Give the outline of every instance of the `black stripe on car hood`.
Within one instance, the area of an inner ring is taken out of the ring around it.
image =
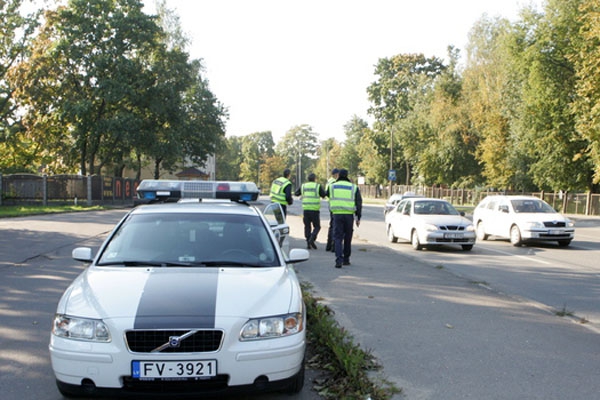
[[[178,273],[171,273],[161,270],[152,273],[146,283],[137,310],[133,329],[212,329],[215,325],[215,314],[218,279],[218,268],[189,271]]]

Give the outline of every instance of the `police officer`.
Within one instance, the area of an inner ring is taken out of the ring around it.
[[[333,243],[333,213],[329,209],[330,217],[326,247],[326,251],[335,251]],[[326,193],[329,193],[329,189],[330,185],[334,183],[338,178],[339,170],[336,168],[334,168],[331,173],[331,177],[328,179],[325,190]]]
[[[291,173],[290,169],[285,169],[283,172],[283,176],[278,178],[273,181],[271,186],[270,193],[271,202],[275,202],[280,203],[285,216],[287,213],[287,205],[293,205],[292,190],[292,184],[289,178]]]
[[[320,212],[321,198],[326,197],[326,193],[322,186],[316,182],[316,175],[312,173],[308,175],[308,182],[304,183],[301,187],[296,190],[295,195],[298,196],[302,196],[303,219],[304,227],[304,233],[308,249],[317,249],[315,241],[321,228],[320,219]]]
[[[350,265],[351,247],[351,243],[353,232],[354,216],[356,216],[356,225],[359,226],[362,212],[362,199],[359,188],[349,180],[347,169],[340,169],[337,181],[329,186],[329,190],[328,194],[330,205],[330,209],[333,214],[333,239],[336,257],[335,260],[335,267],[340,268],[344,265]]]

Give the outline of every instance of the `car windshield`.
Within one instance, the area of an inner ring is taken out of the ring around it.
[[[522,199],[516,200],[511,200],[512,206],[516,213],[555,213],[556,211],[547,203],[541,200],[535,199]]]
[[[241,266],[264,267],[280,265],[276,251],[267,228],[258,216],[221,214],[183,213],[167,213],[163,214],[133,214],[123,223],[107,245],[98,261],[98,266],[119,265],[128,267],[151,266],[196,266],[200,267],[215,266]]]
[[[444,201],[415,201],[414,206],[414,210],[415,214],[420,214],[443,215],[460,215],[459,213],[451,204]]]

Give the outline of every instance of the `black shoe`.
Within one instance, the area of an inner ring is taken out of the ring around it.
[[[335,268],[342,268],[342,265],[338,263],[336,263],[335,266]]]
[[[317,248],[316,244],[314,240],[310,240],[309,243],[309,244],[313,249],[317,249]]]
[[[327,246],[326,244],[326,249],[324,249],[328,252],[330,252],[332,250],[332,246],[328,244]]]
[[[307,249],[311,249],[312,248],[310,243],[311,242],[307,241]]]
[[[350,261],[344,261],[343,264],[344,265],[348,266],[351,265]]]

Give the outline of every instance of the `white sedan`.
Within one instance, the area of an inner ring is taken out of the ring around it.
[[[508,238],[515,247],[527,242],[542,242],[555,241],[560,246],[568,246],[573,239],[575,230],[573,221],[557,212],[546,202],[536,197],[516,195],[495,195],[487,197],[478,204],[473,213],[473,221],[476,227],[477,235],[479,240],[486,240],[491,236],[496,236],[502,238]]]
[[[424,247],[436,245],[457,244],[461,246],[463,250],[467,251],[471,250],[476,240],[473,224],[453,207],[450,203],[444,200],[429,198],[409,198],[401,201],[396,208],[386,214],[385,220],[387,237],[390,242],[395,242],[399,239],[410,241],[416,250],[420,250]]]
[[[275,232],[281,232],[282,227],[268,220],[258,208],[248,203],[259,195],[255,184],[232,184],[218,186],[215,182],[213,196],[223,200],[200,200],[166,204],[142,205],[129,212],[115,228],[94,257],[90,248],[73,249],[74,259],[91,263],[74,281],[60,299],[55,316],[49,346],[52,364],[59,391],[66,396],[117,396],[133,394],[200,394],[218,395],[230,391],[256,391],[279,390],[296,393],[303,387],[306,338],[306,312],[300,285],[292,264],[309,259],[308,250],[302,249],[282,250]],[[276,203],[266,207],[280,207]],[[226,200],[231,195],[236,201]]]

